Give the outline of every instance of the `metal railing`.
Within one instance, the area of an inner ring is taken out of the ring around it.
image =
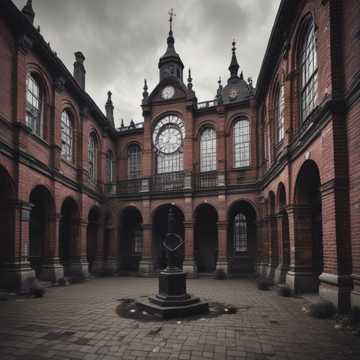
[[[155,192],[181,191],[184,189],[184,185],[185,173],[182,171],[178,172],[176,172],[160,174],[154,175],[151,180],[151,190]]]
[[[142,186],[142,178],[137,178],[139,179],[131,179],[119,181],[117,184],[117,192],[120,193],[126,193],[128,194],[133,193],[137,193],[141,192]]]
[[[197,109],[204,109],[214,107],[218,105],[218,101],[216,100],[209,100],[207,101],[199,102],[197,105]]]

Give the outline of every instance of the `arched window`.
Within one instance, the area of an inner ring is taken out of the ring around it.
[[[64,160],[71,162],[73,162],[73,125],[69,115],[68,111],[63,111],[61,117],[61,155]]]
[[[234,247],[234,251],[237,252],[246,252],[247,250],[248,235],[247,232],[247,225],[246,216],[241,213],[237,213],[234,219],[233,239]]]
[[[97,176],[97,139],[95,134],[91,133],[89,138],[88,151],[88,164],[89,174],[91,179],[96,180]]]
[[[141,150],[139,146],[135,144],[133,144],[128,147],[128,179],[134,179],[141,178],[142,174],[142,154]]]
[[[318,73],[317,54],[316,47],[315,28],[315,24],[312,22],[309,26],[305,35],[303,45],[300,54],[300,62],[301,84],[301,116],[303,122],[308,117],[317,104],[318,78]]]
[[[134,249],[134,253],[138,255],[138,254],[142,254],[143,250],[143,232],[141,224],[137,224],[137,225],[134,231],[134,245],[133,243]]]
[[[236,122],[234,126],[234,167],[236,168],[245,167],[250,165],[250,134],[249,121],[245,119],[241,119]]]
[[[216,133],[214,129],[210,128],[207,128],[202,131],[200,138],[200,172],[215,171],[216,169]]]
[[[283,140],[284,136],[284,85],[282,84],[278,87],[277,91],[276,102],[276,139],[277,143],[279,143]]]
[[[113,152],[110,150],[108,150],[106,154],[106,182],[108,183],[112,183],[113,181],[113,173],[114,171],[113,166],[114,168]]]
[[[29,73],[26,80],[26,122],[27,126],[31,129],[33,133],[39,136],[43,136],[42,125],[43,96],[40,85],[36,79]]]

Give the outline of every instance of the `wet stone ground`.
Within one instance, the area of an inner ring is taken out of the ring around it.
[[[37,360],[52,359],[57,360],[84,359],[88,360],[143,359],[230,359],[250,359],[333,360],[360,359],[360,337],[353,334],[350,330],[338,325],[335,319],[325,320],[312,319],[302,308],[308,306],[308,300],[304,298],[281,298],[273,291],[259,291],[254,281],[244,279],[219,281],[210,279],[196,279],[187,281],[189,292],[206,299],[211,303],[230,304],[236,308],[236,313],[166,321],[142,321],[118,315],[119,305],[124,304],[124,299],[133,299],[143,295],[150,295],[157,291],[157,279],[116,277],[93,279],[84,283],[61,287],[49,288],[44,298],[24,298],[0,302],[0,360]]]

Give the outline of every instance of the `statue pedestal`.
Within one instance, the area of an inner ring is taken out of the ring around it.
[[[200,299],[191,295],[186,292],[186,273],[180,270],[173,270],[169,271],[165,270],[160,273],[159,278],[159,294],[146,298],[147,297],[141,298],[136,301],[138,307],[143,310],[156,315],[164,319],[200,314],[208,311],[208,303],[200,300]]]

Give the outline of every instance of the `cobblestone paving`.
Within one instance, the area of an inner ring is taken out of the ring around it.
[[[139,322],[134,320],[119,318],[115,312],[119,298],[153,294],[157,286],[157,280],[144,278],[111,278],[94,279],[85,283],[62,287],[50,288],[44,299],[24,299],[0,303],[0,360],[42,360],[46,359],[61,360],[77,359],[100,360],[130,359],[134,360],[155,359],[177,359],[184,360],[217,359],[242,360],[288,359],[295,360],[318,359],[331,360],[360,359],[360,338],[344,330],[334,329],[334,320],[317,320],[311,318],[301,310],[306,300],[299,298],[281,298],[273,292],[264,292],[257,290],[254,282],[245,279],[220,281],[208,279],[188,280],[189,291],[210,300],[233,304],[239,307],[238,314],[226,315],[215,318],[201,318],[193,321]]]

